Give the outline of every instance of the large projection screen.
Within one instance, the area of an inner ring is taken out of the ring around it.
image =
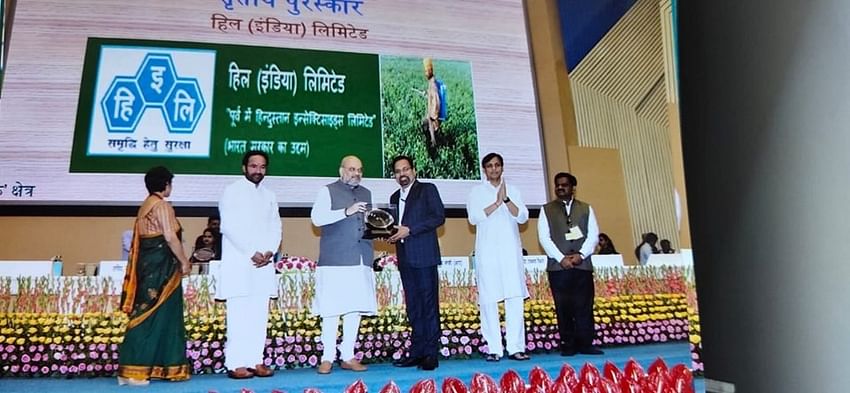
[[[388,162],[399,153],[415,157],[420,179],[436,183],[447,207],[463,207],[470,187],[481,181],[480,157],[493,150],[505,156],[505,179],[519,187],[528,206],[546,203],[546,184],[523,1],[447,0],[153,0],[141,2],[38,0],[17,1],[0,106],[0,205],[135,205],[145,196],[143,173],[150,167],[163,164],[176,172],[172,201],[179,206],[214,206],[225,186],[239,177],[241,154],[253,148],[267,151],[271,160],[266,185],[274,189],[282,206],[309,206],[320,187],[337,177],[341,156],[354,153],[364,161],[364,185],[372,189],[375,202],[385,201],[396,188]],[[438,123],[428,124],[428,90],[443,102]],[[425,78],[425,63],[433,65],[434,83]]]

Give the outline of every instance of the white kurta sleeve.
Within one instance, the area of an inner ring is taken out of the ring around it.
[[[259,250],[251,250],[252,242],[251,237],[255,232],[251,230],[245,230],[243,222],[244,220],[243,208],[240,202],[238,188],[231,185],[225,189],[219,202],[219,214],[221,218],[221,225],[220,230],[223,236],[228,238],[230,243],[236,250],[239,254],[250,255]]]
[[[508,191],[508,196],[514,204],[518,209],[518,215],[512,218],[519,224],[523,224],[527,222],[529,217],[529,213],[527,208],[523,201],[522,196],[519,190],[513,187],[509,186]]]
[[[484,199],[485,198],[482,188],[479,186],[475,186],[468,196],[466,204],[468,220],[471,225],[477,225],[487,219],[487,216],[484,210],[488,204]]]
[[[320,227],[331,224],[344,219],[345,217],[345,208],[337,210],[331,210],[331,199],[328,187],[322,187],[318,192],[311,210],[311,220],[314,226]]]
[[[262,251],[270,251],[274,254],[279,250],[282,238],[282,223],[280,218],[279,207],[274,192],[266,188],[268,192],[269,203],[268,207],[269,211],[266,217],[268,221],[267,222],[266,242],[264,242]]]
[[[538,220],[538,235],[539,241],[544,250],[549,257],[559,262],[564,258],[564,254],[559,249],[555,243],[551,239],[548,221],[546,217],[545,210],[541,208]]]
[[[594,253],[599,237],[599,228],[596,220],[594,211],[592,207],[588,206],[589,209],[588,216],[587,232],[586,237],[579,251],[584,259]]]

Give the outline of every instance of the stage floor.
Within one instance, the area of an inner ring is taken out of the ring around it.
[[[532,367],[539,366],[546,370],[552,378],[557,376],[563,363],[568,362],[578,371],[588,361],[601,370],[606,361],[611,361],[622,369],[628,359],[633,358],[646,369],[656,358],[661,357],[670,367],[681,362],[690,367],[691,357],[688,342],[671,343],[608,348],[603,356],[578,355],[571,357],[562,357],[557,354],[533,355],[530,361],[521,362],[504,359],[499,362],[486,362],[482,359],[441,361],[439,368],[435,371],[395,368],[389,363],[370,365],[368,371],[356,373],[335,368],[330,375],[318,375],[313,368],[277,371],[272,378],[256,378],[248,380],[230,380],[223,374],[193,376],[190,381],[173,383],[154,381],[147,387],[119,387],[115,378],[80,378],[68,379],[46,378],[0,378],[0,391],[5,393],[24,392],[52,393],[57,392],[108,392],[149,391],[172,393],[193,392],[204,393],[213,391],[220,393],[240,392],[244,387],[256,393],[269,393],[275,390],[291,393],[300,392],[307,388],[317,388],[324,393],[338,393],[360,378],[366,383],[369,392],[377,393],[389,381],[393,379],[403,393],[407,393],[415,382],[427,378],[435,379],[439,390],[445,377],[458,377],[468,385],[473,375],[479,372],[488,374],[497,381],[508,369],[514,369],[526,380]],[[704,380],[695,378],[696,393],[704,393]]]

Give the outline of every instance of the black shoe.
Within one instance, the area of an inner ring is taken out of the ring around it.
[[[412,367],[419,366],[422,362],[422,357],[405,357],[393,362],[394,367]]]
[[[580,351],[577,351],[582,354],[591,355],[601,355],[605,353],[599,348],[595,346],[589,346],[591,347],[586,347],[578,350]]]
[[[426,371],[430,371],[435,369],[440,365],[436,356],[427,356],[422,358],[419,364],[419,368]]]
[[[485,360],[488,362],[496,362],[500,361],[500,356],[497,354],[488,354],[485,356]]]
[[[560,355],[563,356],[573,356],[577,354],[577,352],[575,349],[565,348],[560,350]]]

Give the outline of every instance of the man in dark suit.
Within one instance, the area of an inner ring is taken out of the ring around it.
[[[444,207],[437,189],[432,183],[417,182],[414,161],[408,156],[399,156],[393,159],[394,177],[401,188],[390,196],[390,203],[398,207],[397,214],[398,232],[387,240],[396,244],[399,269],[405,296],[407,317],[412,328],[411,339],[412,343],[408,356],[395,362],[394,366],[409,367],[417,366],[424,370],[432,370],[438,367],[440,329],[438,292],[439,288],[438,266],[441,260],[436,230],[445,223]]]

